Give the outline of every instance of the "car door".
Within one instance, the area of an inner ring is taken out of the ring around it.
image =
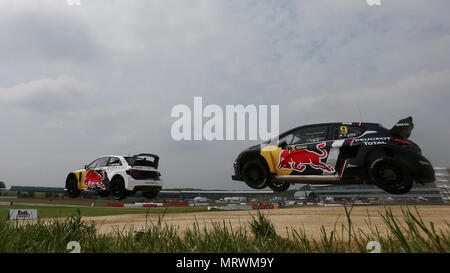
[[[90,170],[95,170],[96,167],[99,162],[100,158],[97,158],[89,164],[87,165],[85,165],[85,169],[79,173],[79,189],[86,190],[89,188],[89,184],[87,180],[89,180],[89,178],[87,179],[85,178],[89,177],[88,174]]]
[[[318,125],[304,126],[292,132],[292,137],[289,141],[289,138],[286,139],[286,146],[282,147],[276,167],[278,175],[284,175],[288,174],[293,175],[333,175],[335,171],[334,168],[326,163],[332,143],[331,134],[330,135],[332,126],[329,124],[320,124]]]
[[[108,169],[108,167],[111,157],[103,157],[99,158],[98,162],[95,168],[95,172],[101,177],[101,181],[97,184],[97,189],[106,190],[109,188],[109,181],[107,173]]]
[[[352,157],[356,155],[357,149],[353,143],[355,138],[362,135],[366,131],[364,127],[359,123],[338,123],[334,125],[332,134],[333,142],[332,142],[327,163],[335,168],[336,173],[339,177],[343,177],[342,176],[347,164],[347,159]]]
[[[85,173],[83,184],[83,187],[92,189],[97,190],[106,190],[109,185],[109,181],[107,178],[106,168],[110,157],[100,157],[87,166]]]

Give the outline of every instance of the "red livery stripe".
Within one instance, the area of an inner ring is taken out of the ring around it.
[[[352,142],[353,143],[355,139],[354,138],[350,141],[349,146],[352,146]]]
[[[339,177],[341,178],[346,165],[346,161],[348,160],[345,160],[340,171]]]

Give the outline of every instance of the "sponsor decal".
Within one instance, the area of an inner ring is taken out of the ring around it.
[[[88,187],[89,188],[93,188],[97,187],[103,190],[106,190],[106,187],[102,181],[106,178],[105,170],[102,170],[101,175],[95,171],[93,170],[89,170],[86,174],[85,179],[83,185]]]
[[[11,209],[9,214],[9,218],[10,220],[25,219],[37,219],[38,215],[37,214],[37,209]]]
[[[363,142],[363,144],[368,146],[375,145],[386,145],[387,143],[383,141],[376,141],[372,142]]]
[[[355,141],[359,142],[363,142],[378,141],[389,140],[392,138],[390,137],[372,137],[370,138],[356,138]]]
[[[286,149],[280,153],[279,162],[277,169],[286,169],[295,170],[301,172],[305,170],[307,165],[315,169],[320,169],[329,172],[334,172],[334,168],[331,166],[320,161],[323,159],[326,159],[328,155],[327,151],[324,148],[326,145],[325,141],[321,143],[316,145],[316,149],[320,151],[320,154],[314,151],[310,151],[306,149],[296,149],[298,150]]]

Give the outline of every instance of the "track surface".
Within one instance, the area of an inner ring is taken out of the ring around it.
[[[286,231],[294,229],[299,230],[304,229],[308,235],[316,238],[320,238],[320,227],[324,226],[327,231],[332,230],[335,224],[339,233],[341,230],[341,223],[347,223],[344,207],[298,207],[296,208],[288,208],[276,210],[263,210],[263,212],[271,220],[275,227],[278,234],[284,237],[288,236]],[[215,222],[231,224],[234,229],[240,226],[248,226],[247,224],[251,219],[251,215],[255,215],[257,211],[216,211],[214,212],[176,213],[165,214],[164,219],[167,224],[177,226],[181,235],[187,228],[191,228],[196,219],[202,229],[205,225],[209,228]],[[82,217],[86,222],[94,221],[100,233],[108,233],[114,231],[117,227],[121,230],[133,227],[135,231],[145,227],[146,219],[155,223],[158,221],[158,215],[148,215],[138,214],[136,215],[122,215],[90,217]],[[398,217],[403,217],[401,206],[360,206],[352,208],[351,217],[355,228],[359,228],[365,231],[370,231],[367,227],[367,221],[371,221],[373,225],[377,226],[381,233],[385,233],[386,227],[378,213],[384,213],[385,208],[391,208],[394,215]],[[448,230],[446,222],[450,223],[450,205],[419,205],[417,206],[408,206],[413,213],[416,207],[420,215],[425,222],[433,221],[437,230]],[[406,209],[405,205],[402,209]]]

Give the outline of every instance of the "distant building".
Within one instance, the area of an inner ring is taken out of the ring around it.
[[[274,196],[281,196],[285,193],[279,194],[275,193],[271,190],[241,190],[237,191],[229,190],[164,190],[160,192],[158,197],[163,199],[165,198],[170,199],[189,200],[193,200],[196,198],[201,197],[212,200],[230,199],[234,199],[238,200],[240,198],[251,199],[266,200],[270,200],[274,198]]]
[[[439,190],[440,190],[441,196],[444,202],[448,202],[450,197],[450,180],[449,178],[450,168],[436,167],[435,170],[435,174],[436,180],[434,183]]]

